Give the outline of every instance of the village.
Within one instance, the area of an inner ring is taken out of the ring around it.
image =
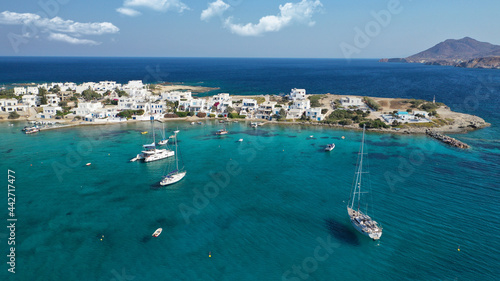
[[[329,95],[308,95],[305,89],[292,89],[288,95],[239,96],[221,93],[206,97],[195,97],[191,91],[187,90],[168,91],[160,85],[146,84],[139,80],[133,80],[124,85],[113,81],[89,82],[78,84],[69,82],[65,83],[47,83],[22,87],[13,87],[10,91],[11,98],[0,98],[0,114],[10,119],[23,117],[29,120],[64,121],[76,121],[82,123],[102,123],[125,122],[129,120],[145,120],[196,116],[202,118],[209,117],[238,118],[251,120],[280,121],[292,121],[299,120],[313,122],[338,122],[342,125],[351,125],[349,119],[359,121],[368,116],[374,117],[386,126],[408,123],[430,123],[431,115],[426,110],[377,112],[379,105],[373,99],[351,96],[333,98]],[[356,119],[356,114],[362,117]]]

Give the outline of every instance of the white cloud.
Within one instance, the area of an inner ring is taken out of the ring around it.
[[[130,8],[120,7],[121,8],[117,8],[116,11],[124,15],[130,16],[132,17],[137,16],[142,14],[140,12]]]
[[[115,33],[119,31],[119,28],[108,22],[94,23],[85,23],[75,22],[71,20],[64,20],[59,17],[55,17],[51,19],[43,18],[37,14],[27,13],[18,13],[6,11],[0,13],[0,24],[17,25],[31,25],[45,31],[54,31],[68,33],[88,35],[100,35],[108,33]]]
[[[98,22],[82,23],[69,20],[65,20],[59,17],[55,17],[51,19],[39,16],[39,15],[31,13],[18,13],[7,11],[0,13],[0,24],[11,25],[24,25],[34,32],[23,34],[23,36],[34,37],[38,37],[39,33],[49,33],[48,39],[61,41],[73,44],[83,44],[96,45],[100,43],[92,40],[74,38],[73,36],[78,37],[85,35],[100,35],[117,33],[119,28],[108,22]]]
[[[125,0],[122,7],[117,9],[118,12],[129,16],[136,16],[140,14],[140,13],[134,9],[143,8],[148,8],[157,11],[167,11],[172,10],[176,11],[180,13],[185,10],[189,10],[188,6],[182,2],[178,0]]]
[[[278,15],[263,16],[257,24],[249,23],[244,25],[242,24],[237,24],[233,23],[233,18],[229,17],[225,22],[225,26],[233,33],[243,36],[258,36],[267,32],[276,32],[289,25],[296,23],[306,24],[310,26],[314,25],[316,23],[312,19],[313,14],[317,12],[322,7],[322,3],[318,0],[303,0],[298,3],[288,3],[279,6],[280,12]]]
[[[222,16],[225,11],[230,8],[230,5],[226,3],[222,0],[218,0],[209,4],[207,9],[203,10],[201,14],[201,20],[203,20],[207,21],[211,18],[215,16]]]
[[[84,39],[80,39],[69,36],[65,34],[57,33],[50,33],[49,37],[47,38],[50,40],[60,41],[72,44],[77,44],[94,45],[98,45],[101,43],[92,40]]]

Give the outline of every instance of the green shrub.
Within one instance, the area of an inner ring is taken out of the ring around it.
[[[188,113],[187,112],[177,111],[175,114],[179,117],[187,117]]]
[[[374,110],[377,111],[380,109],[380,105],[374,100],[368,97],[364,97],[364,100],[367,105]]]

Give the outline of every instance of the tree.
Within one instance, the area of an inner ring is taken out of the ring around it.
[[[230,113],[234,111],[234,109],[232,107],[228,106],[226,110],[227,110],[228,113]]]
[[[278,116],[278,121],[280,121],[286,119],[286,114],[287,114],[285,109],[281,108],[283,109],[280,109]]]
[[[62,107],[63,107],[67,106],[67,102],[66,101],[62,101],[57,104]]]
[[[82,96],[86,101],[90,101],[92,100],[101,98],[102,96],[98,93],[94,91],[89,87],[89,88],[85,90],[82,92]]]
[[[59,85],[56,85],[49,90],[49,91],[53,93],[57,93],[56,94],[60,92],[60,88]]]

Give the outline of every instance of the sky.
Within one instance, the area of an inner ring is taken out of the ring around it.
[[[465,0],[418,0],[272,0],[39,0],[2,1],[0,7],[0,56],[109,56],[132,57],[275,57],[298,58],[371,58],[406,57],[424,50],[447,39],[459,39],[467,36],[482,41],[500,45],[500,16],[500,0],[471,1]]]

